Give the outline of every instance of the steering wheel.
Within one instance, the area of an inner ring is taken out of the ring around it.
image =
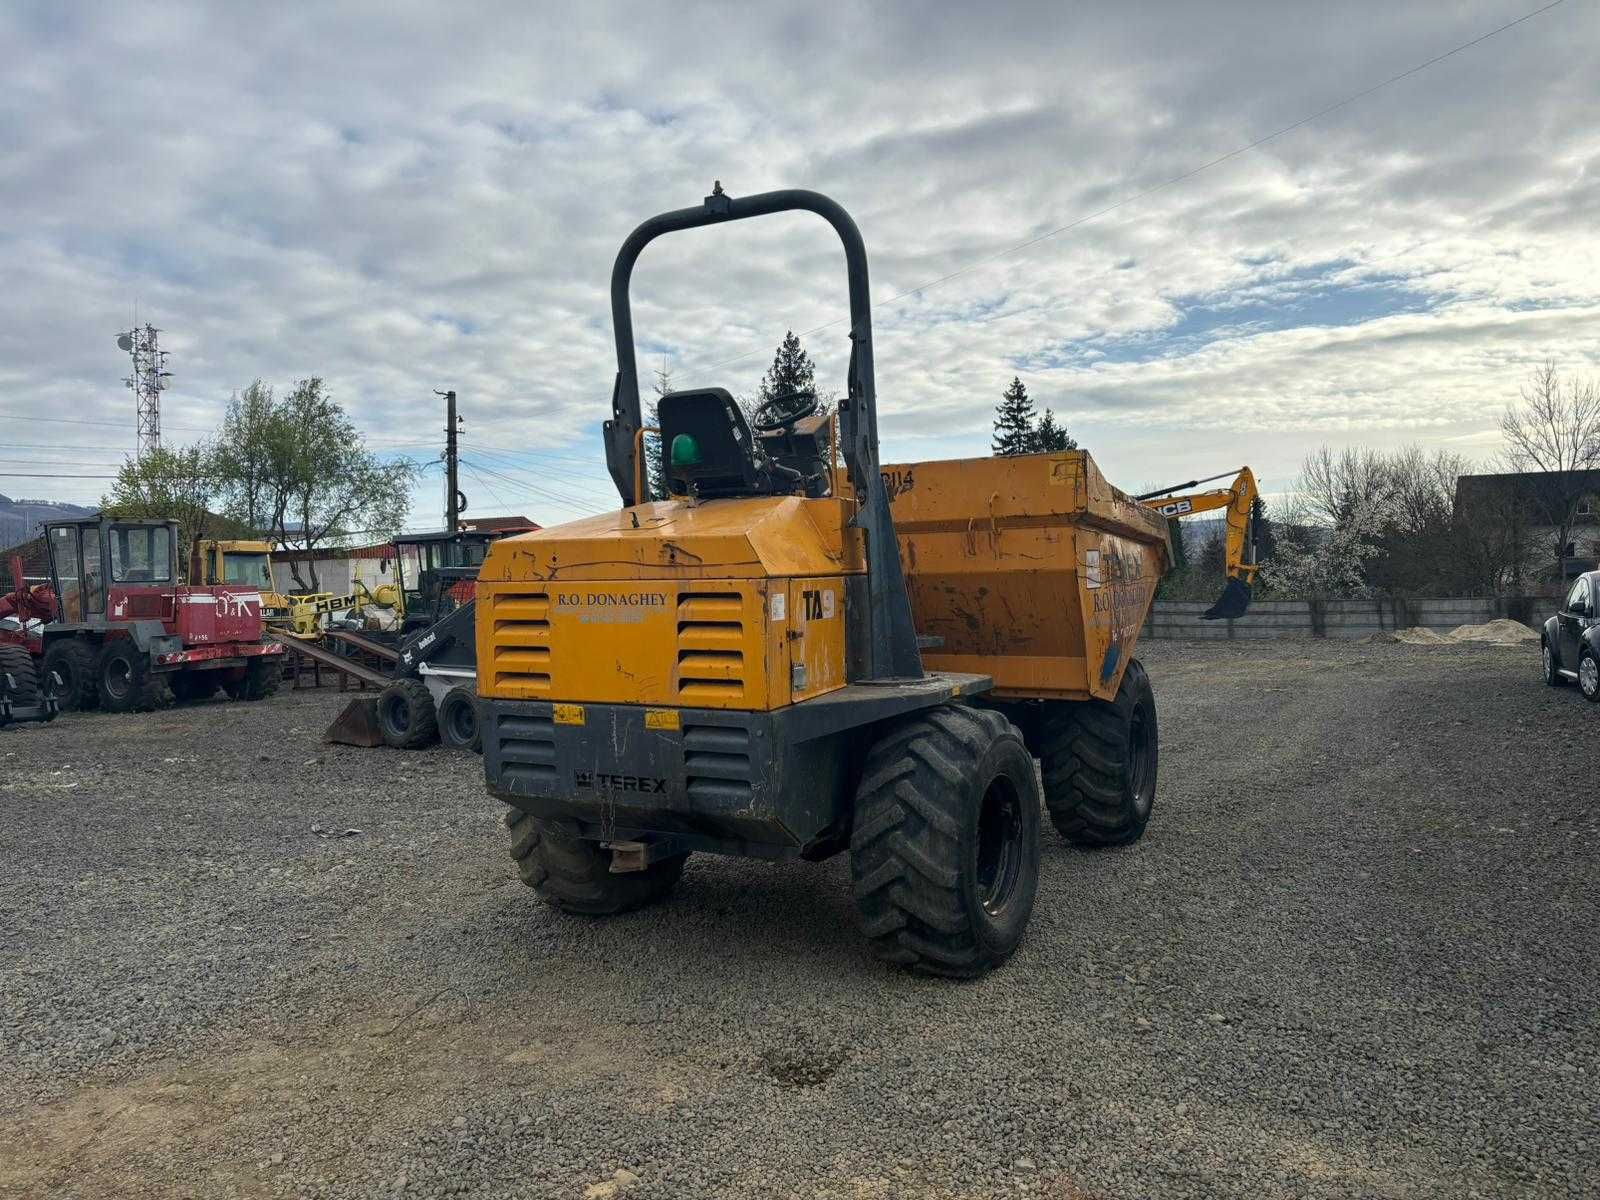
[[[819,408],[819,399],[813,390],[775,395],[763,402],[756,411],[753,418],[753,425],[758,432],[767,433],[786,428],[817,412]]]

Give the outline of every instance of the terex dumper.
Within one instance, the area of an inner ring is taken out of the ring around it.
[[[1108,484],[1085,452],[882,467],[879,460],[867,258],[857,226],[838,204],[814,192],[784,191],[735,199],[715,191],[702,205],[647,220],[624,243],[611,276],[618,373],[604,439],[622,510],[494,544],[479,574],[477,628],[482,748],[489,790],[508,805],[512,851],[525,881],[557,908],[592,914],[616,913],[667,895],[692,851],[814,861],[848,850],[862,928],[880,957],[916,969],[958,977],[980,974],[1006,959],[1022,939],[1036,896],[1043,809],[1072,841],[1091,846],[1134,841],[1149,822],[1156,787],[1157,729],[1153,692],[1133,648],[1170,551],[1166,519]],[[670,499],[650,502],[639,479],[640,404],[628,287],[636,257],[659,234],[788,210],[817,213],[841,236],[849,283],[851,363],[836,422],[843,470],[833,469],[832,428],[813,393],[773,396],[749,421],[726,389],[671,392],[657,405]]]

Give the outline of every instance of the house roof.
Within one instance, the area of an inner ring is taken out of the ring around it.
[[[1525,507],[1529,520],[1536,525],[1558,526],[1565,520],[1569,498],[1575,495],[1600,494],[1600,470],[1583,471],[1502,473],[1458,476],[1456,483],[1455,505],[1458,513],[1480,506],[1513,502]]]
[[[490,516],[477,518],[463,518],[460,523],[462,529],[468,531],[499,532],[528,532],[537,530],[542,527],[525,516]]]

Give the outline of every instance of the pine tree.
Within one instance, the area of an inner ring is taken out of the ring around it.
[[[647,499],[666,499],[668,493],[663,463],[661,439],[659,434],[646,434],[643,440],[643,451],[646,461],[646,474]],[[650,402],[646,420],[647,427],[660,429],[658,407],[660,398],[672,390],[672,373],[663,357],[662,366],[654,372],[655,378],[653,388],[656,398]]]
[[[1226,538],[1225,529],[1219,527],[1211,531],[1203,545],[1196,565],[1201,577],[1208,580],[1222,577],[1225,573],[1226,563]]]
[[[1252,499],[1252,521],[1254,529],[1257,561],[1263,563],[1270,561],[1276,553],[1276,536],[1273,524],[1267,513],[1266,507],[1258,492]]]
[[[1056,422],[1052,410],[1047,407],[1034,432],[1033,447],[1038,452],[1064,451],[1078,449],[1078,443],[1070,436],[1065,428]]]
[[[1171,573],[1185,573],[1189,567],[1189,559],[1183,529],[1179,518],[1171,516],[1168,520],[1169,539],[1172,547]]]
[[[1014,377],[995,410],[993,437],[991,445],[993,454],[1001,457],[1033,452],[1035,442],[1034,415],[1032,403],[1020,378]]]
[[[778,347],[771,365],[760,384],[758,403],[767,401],[774,397],[815,391],[814,364],[802,346],[798,337],[791,329]]]

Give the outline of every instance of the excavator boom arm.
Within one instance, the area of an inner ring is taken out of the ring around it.
[[[1150,493],[1140,497],[1140,502],[1166,517],[1179,519],[1200,513],[1226,509],[1225,573],[1227,580],[1222,596],[1204,616],[1208,619],[1230,619],[1243,615],[1249,604],[1251,590],[1259,567],[1256,557],[1252,514],[1258,491],[1253,472],[1247,465],[1236,473],[1229,488],[1186,494]]]

